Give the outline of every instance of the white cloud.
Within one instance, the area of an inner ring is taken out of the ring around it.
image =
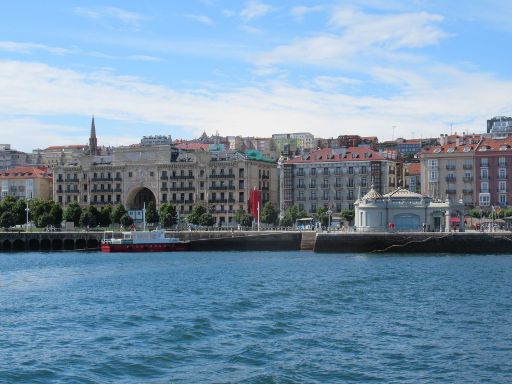
[[[76,7],[73,10],[77,15],[88,18],[95,19],[113,19],[128,25],[134,26],[138,26],[140,22],[144,19],[144,16],[137,13],[125,10],[120,8],[109,6],[103,7],[96,7],[92,8]]]
[[[200,23],[209,26],[214,26],[215,24],[211,18],[205,15],[198,15],[190,14],[186,14],[185,17],[189,19]]]
[[[315,13],[322,12],[326,10],[325,6],[320,5],[318,6],[298,6],[292,7],[291,12],[292,16],[296,19],[301,21],[304,17],[304,16],[311,13]]]
[[[19,148],[37,147],[77,142],[75,128],[68,130],[38,122],[39,117],[47,119],[53,116],[84,116],[87,120],[92,112],[100,119],[108,119],[126,123],[122,130],[107,129],[111,137],[120,136],[112,145],[126,143],[126,136],[132,140],[144,133],[134,127],[136,121],[143,126],[154,126],[174,135],[183,136],[183,132],[189,132],[189,137],[195,137],[205,130],[210,133],[217,131],[224,135],[248,135],[269,136],[274,132],[309,131],[318,136],[327,137],[356,132],[362,135],[377,135],[383,139],[391,137],[390,126],[397,126],[396,135],[408,135],[412,129],[425,135],[436,136],[447,129],[449,122],[469,121],[462,129],[472,131],[483,131],[487,117],[512,109],[510,94],[512,82],[494,78],[492,75],[461,71],[450,67],[436,66],[402,73],[391,70],[374,70],[376,80],[397,88],[389,94],[380,96],[361,96],[347,92],[343,85],[358,87],[357,81],[344,78],[318,78],[315,85],[293,86],[286,82],[267,82],[256,86],[215,91],[202,87],[187,91],[177,91],[165,86],[146,83],[139,79],[102,73],[90,73],[59,69],[45,64],[14,61],[0,61],[0,114],[3,122],[2,138]],[[334,92],[324,85],[330,81],[336,83],[338,90]],[[28,116],[31,120],[17,120],[18,116]],[[10,121],[18,121],[17,125],[5,125]],[[405,84],[399,81],[406,78]]]
[[[161,58],[153,56],[143,55],[132,55],[128,57],[129,59],[134,61],[151,62],[159,62],[163,61]]]
[[[69,49],[59,47],[55,47],[42,44],[34,43],[28,43],[9,41],[0,41],[0,50],[5,51],[24,54],[30,54],[36,51],[44,51],[59,55],[63,55],[75,52]]]
[[[240,13],[240,16],[247,21],[263,16],[270,12],[273,8],[269,5],[255,0],[250,0],[246,2],[245,6]]]
[[[404,48],[418,48],[438,43],[442,39],[448,35],[436,26],[444,19],[440,16],[423,12],[399,14],[369,14],[351,9],[338,9],[333,12],[329,22],[330,32],[323,32],[311,37],[299,38],[288,44],[278,46],[269,52],[261,54],[255,61],[259,65],[269,66],[284,63],[296,65],[302,63],[331,67],[349,64],[353,64],[355,59],[365,55],[365,59],[372,58],[397,59],[401,60],[415,58],[411,55],[398,57],[397,54],[401,54],[400,50]]]

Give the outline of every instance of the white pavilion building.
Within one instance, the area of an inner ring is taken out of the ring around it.
[[[368,232],[407,231],[447,231],[457,229],[464,232],[464,203],[445,201],[437,201],[429,197],[400,188],[384,195],[380,194],[372,187],[369,192],[354,203],[355,209],[355,226],[357,231]]]

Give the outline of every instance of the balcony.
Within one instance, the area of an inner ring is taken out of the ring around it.
[[[296,201],[305,201],[306,200],[305,197],[298,197],[297,196]]]
[[[489,163],[485,162],[487,163],[480,163],[480,168],[487,168],[489,167]]]
[[[465,176],[461,179],[463,179],[463,182],[471,182],[473,181],[473,177],[471,176]]]
[[[456,177],[452,175],[450,176],[446,176],[445,180],[448,182],[454,182],[456,181]]]
[[[505,190],[501,189],[497,189],[497,192],[502,194],[507,193],[507,192],[506,188]]]
[[[63,182],[65,181],[67,183],[78,183],[79,181],[79,179],[77,178],[71,178],[73,179],[69,178],[71,179],[66,179],[64,180],[60,179],[59,182]]]
[[[481,175],[480,178],[480,180],[489,180],[489,176],[487,175]]]
[[[122,192],[122,189],[120,188],[116,188],[115,187],[114,192]]]
[[[266,180],[270,179],[270,176],[268,175],[263,175],[262,174],[261,179]]]
[[[304,184],[300,184],[296,186],[296,188],[301,189],[307,188],[306,187]]]
[[[446,189],[446,194],[456,194],[456,189]]]
[[[210,186],[209,190],[235,190],[235,186]]]
[[[311,184],[310,183],[309,188],[317,188],[317,185],[315,184]]]
[[[233,174],[210,174],[209,177],[215,179],[230,179],[230,178],[234,179],[235,177],[235,175]]]
[[[93,189],[89,192],[94,193],[109,193],[113,192],[113,189],[111,188],[108,188],[104,189]]]
[[[489,189],[480,189],[480,193],[489,193]]]
[[[169,191],[195,191],[195,187],[191,186],[193,187],[187,186],[183,186],[185,187],[169,187]]]
[[[112,178],[104,177],[95,177],[91,178],[91,181],[94,182],[108,182],[113,180]]]
[[[498,175],[497,179],[500,180],[507,180],[507,175]]]
[[[116,177],[112,180],[118,181],[122,181],[122,177],[118,176],[120,177]]]
[[[471,164],[463,164],[463,169],[466,170],[471,170],[473,169],[473,165]]]
[[[169,176],[169,180],[179,180],[190,179],[194,179],[194,176],[192,175],[171,175],[173,176]]]
[[[168,188],[167,187],[164,187],[160,188],[160,191],[165,192],[169,191],[168,190]]]
[[[166,174],[165,176],[163,175],[159,177],[161,178],[159,179],[164,180],[168,180],[169,178]]]
[[[463,194],[469,195],[467,194],[473,194],[473,189],[463,189]]]
[[[330,188],[329,184],[322,184],[321,188],[324,189],[329,189]]]
[[[228,202],[228,199],[210,199],[209,198],[208,203],[219,204],[223,204],[224,202],[224,204]]]
[[[447,164],[446,166],[446,170],[455,170],[456,168],[456,166],[452,164]]]
[[[194,202],[193,200],[179,199],[174,199],[167,201],[171,203],[188,204],[193,204]]]

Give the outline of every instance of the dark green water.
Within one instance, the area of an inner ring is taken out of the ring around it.
[[[512,383],[512,256],[393,256],[329,255],[291,252],[112,254],[74,253],[0,253],[0,383],[95,383],[99,382],[152,383]]]

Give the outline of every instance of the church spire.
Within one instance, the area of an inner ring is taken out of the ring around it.
[[[92,118],[90,135],[89,142],[89,150],[91,155],[97,155],[97,141],[95,123],[94,116],[93,114]]]

